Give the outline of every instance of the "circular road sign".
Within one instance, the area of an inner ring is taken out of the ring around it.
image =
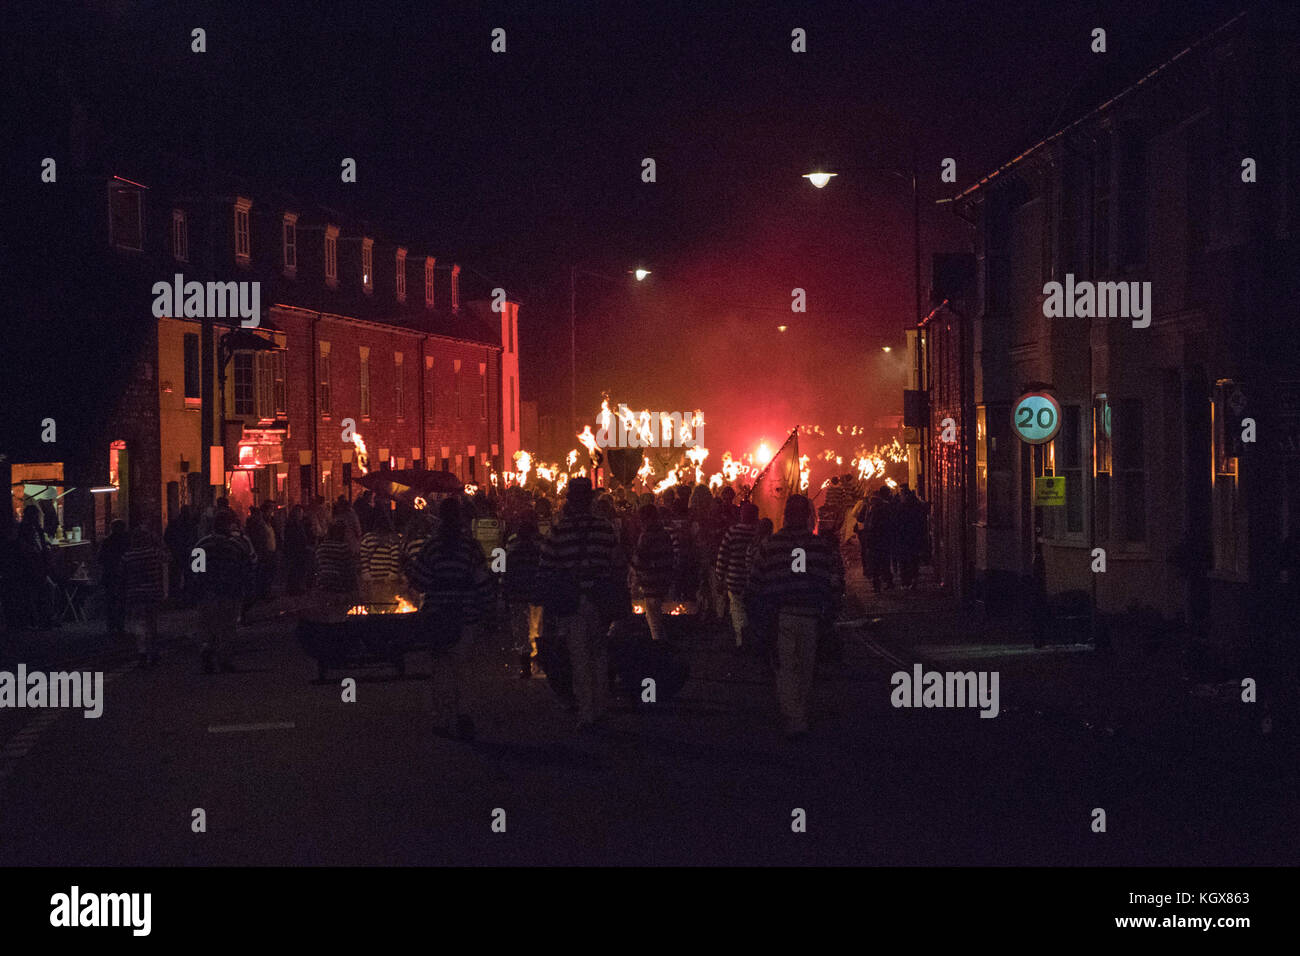
[[[1013,429],[1021,440],[1029,444],[1041,444],[1051,441],[1059,431],[1061,418],[1061,408],[1056,399],[1049,393],[1043,391],[1027,392],[1017,400],[1012,410],[1012,421]]]

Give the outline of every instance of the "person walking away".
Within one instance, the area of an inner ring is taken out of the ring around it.
[[[596,589],[607,586],[625,570],[613,525],[591,512],[594,495],[591,479],[581,477],[570,480],[567,487],[566,503],[550,534],[544,541],[538,571],[549,581],[567,580],[571,586],[576,585],[576,602],[571,603],[568,595],[558,605],[557,629],[559,637],[568,648],[573,679],[573,688],[578,710],[578,730],[590,729],[605,716],[608,694],[608,642]]]
[[[130,547],[121,558],[121,571],[128,613],[141,627],[137,645],[139,662],[144,666],[151,666],[159,661],[158,646],[158,617],[161,606],[166,597],[166,574],[168,554],[146,527],[138,527],[130,533]]]
[[[475,738],[475,725],[470,713],[466,665],[473,626],[491,609],[494,586],[483,552],[469,532],[470,513],[456,496],[449,496],[439,504],[439,526],[426,542],[411,570],[410,585],[423,596],[420,611],[425,626],[432,630],[435,644],[441,646],[432,652],[435,683],[433,704],[435,732],[455,735],[459,740],[470,741]]]
[[[50,546],[45,533],[45,524],[40,507],[33,504],[25,507],[18,533],[19,565],[21,570],[23,591],[28,607],[28,622],[35,627],[57,626],[54,616],[53,585],[50,576],[52,559]]]
[[[895,510],[887,487],[881,486],[866,511],[865,550],[864,557],[867,561],[874,593],[893,589],[893,577],[891,567],[891,558],[894,547],[896,531]]]
[[[662,521],[657,507],[652,503],[641,506],[639,514],[640,523],[643,529],[635,545],[632,564],[635,582],[642,595],[647,623],[653,640],[663,640],[666,635],[664,621],[663,602],[670,595],[673,585],[675,562],[675,551],[672,538]]]
[[[341,610],[348,608],[357,603],[360,578],[360,565],[358,556],[353,552],[349,542],[350,530],[346,521],[337,518],[330,526],[325,538],[316,548],[316,562],[318,570],[317,585],[325,597],[325,603]]]
[[[520,678],[525,679],[532,678],[537,654],[536,640],[540,632],[543,609],[537,598],[537,569],[540,558],[542,538],[533,515],[525,513],[506,543],[506,564],[504,584],[511,633],[521,666]]]
[[[897,512],[899,562],[902,587],[915,590],[920,562],[925,550],[927,531],[927,505],[920,500],[913,491],[904,486]]]
[[[811,533],[812,507],[806,495],[792,495],[786,502],[783,527],[761,545],[747,586],[775,616],[777,649],[776,690],[787,737],[803,737],[808,732],[808,712],[815,671],[819,622],[826,616],[844,590],[843,568],[838,549],[827,539]],[[797,548],[802,550],[803,560],[795,556]]]
[[[194,573],[198,588],[198,618],[203,637],[200,657],[203,672],[210,675],[217,668],[224,672],[234,671],[229,655],[245,596],[254,587],[256,570],[256,554],[251,542],[241,530],[236,515],[228,510],[218,510],[214,516],[214,531],[199,540],[196,545],[202,559],[202,571]]]
[[[116,518],[111,524],[110,531],[100,548],[101,581],[105,591],[106,619],[108,636],[112,638],[126,637],[126,599],[122,576],[122,560],[130,545],[126,521]]]
[[[365,603],[379,603],[395,601],[402,579],[401,559],[402,545],[401,538],[393,529],[391,512],[386,506],[373,509],[370,529],[362,538],[360,552],[360,568]]]
[[[168,582],[170,594],[173,599],[180,599],[182,603],[190,604],[190,596],[187,589],[191,552],[197,540],[197,523],[192,505],[186,504],[181,506],[175,517],[169,522],[165,530],[163,539],[168,555]]]
[[[255,506],[250,508],[245,527],[245,535],[252,545],[257,559],[257,570],[254,585],[246,597],[239,623],[246,623],[248,613],[255,604],[269,595],[270,576],[273,572],[273,567],[268,567],[273,560],[274,544],[274,532],[266,521],[261,510]]]
[[[744,594],[749,572],[749,550],[758,532],[758,509],[756,505],[748,501],[740,506],[740,519],[728,529],[719,548],[715,570],[716,576],[727,591],[730,609],[730,617],[736,648],[743,648],[748,632],[748,623],[745,610]]]
[[[284,553],[286,593],[292,596],[299,596],[305,593],[310,574],[314,549],[313,532],[306,511],[300,503],[292,507],[286,521],[284,540]]]

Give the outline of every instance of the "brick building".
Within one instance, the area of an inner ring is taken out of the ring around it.
[[[967,307],[937,310],[930,322],[928,356],[934,483],[956,490],[963,532],[944,535],[941,562],[951,568],[959,550],[974,591],[992,601],[1024,595],[1038,573],[1050,593],[1085,591],[1104,615],[1142,608],[1231,644],[1267,632],[1276,614],[1283,538],[1300,530],[1300,378],[1294,365],[1300,346],[1295,325],[1279,318],[1298,293],[1300,166],[1296,161],[1300,84],[1294,27],[1281,30],[1268,7],[1235,18],[1152,71],[1135,84],[961,193],[953,209],[977,227],[978,289]],[[1149,325],[1125,316],[1047,316],[1046,285],[1072,282],[1150,282]],[[1014,434],[1010,411],[1019,394],[1047,390],[1060,404],[1059,432],[1045,444],[1026,444]],[[1043,508],[1034,502],[1035,477],[1064,478],[1064,505]],[[945,414],[957,420],[969,442],[943,446],[935,427]],[[1257,440],[1242,442],[1244,418],[1254,417]],[[1243,178],[1247,157],[1268,173]],[[1096,548],[1107,556],[1105,573],[1093,571]]]

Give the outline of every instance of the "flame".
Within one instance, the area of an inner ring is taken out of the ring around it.
[[[723,475],[720,473],[715,473],[708,479],[708,486],[711,491],[721,487],[724,483]]]
[[[654,471],[648,455],[643,455],[643,462],[637,473],[638,479],[643,483],[648,483],[649,478],[653,477]]]
[[[417,496],[414,500],[414,506],[416,510],[424,510],[427,506],[427,500],[423,497]]]
[[[355,605],[346,612],[348,616],[358,616],[374,614],[399,614],[410,613],[418,611],[418,607],[402,595],[398,595],[395,603],[390,610],[386,605],[371,605],[361,604]],[[372,607],[377,608],[372,611]]]
[[[886,478],[885,482],[888,487],[892,489],[896,489],[898,487],[898,483],[894,479],[890,478]]]
[[[468,496],[473,496],[478,491],[479,487],[476,483],[466,483],[463,487],[463,492]]]
[[[351,440],[356,452],[358,466],[362,475],[368,474],[368,453],[366,445],[361,435],[354,431]]]
[[[754,458],[755,462],[761,466],[765,466],[773,458],[773,453],[766,441],[760,443],[755,453]]]
[[[662,481],[657,484],[654,489],[654,494],[658,495],[664,491],[678,484],[678,478],[675,470],[669,472],[668,476]]]
[[[800,492],[806,492],[809,486],[810,474],[808,467],[810,456],[806,455],[801,455],[799,460],[800,480]]]
[[[566,459],[568,467],[571,468],[576,463],[578,455],[576,449],[570,451]]]
[[[518,482],[520,486],[525,486],[528,474],[532,467],[532,457],[530,453],[523,450],[519,450],[514,453],[513,458],[517,466]]]
[[[685,457],[695,466],[695,480],[697,484],[704,481],[702,469],[702,465],[709,455],[709,449],[698,446],[687,449]]]
[[[591,430],[590,425],[584,425],[583,432],[576,436],[580,442],[588,451],[590,455],[595,456],[597,453],[597,445],[595,437]]]

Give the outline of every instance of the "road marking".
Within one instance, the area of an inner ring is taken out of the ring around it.
[[[208,729],[208,733],[226,733],[247,732],[265,730],[288,729],[294,729],[296,725],[292,722],[268,722],[264,723],[225,725],[211,725]]]

